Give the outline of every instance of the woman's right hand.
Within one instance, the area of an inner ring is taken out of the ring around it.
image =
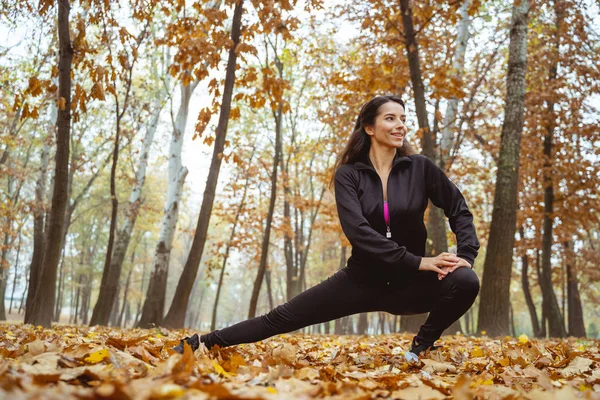
[[[450,267],[453,267],[457,265],[460,259],[454,254],[445,252],[435,257],[422,257],[420,267],[419,265],[419,270],[426,271],[435,271],[438,275],[439,279],[441,279],[447,275]]]

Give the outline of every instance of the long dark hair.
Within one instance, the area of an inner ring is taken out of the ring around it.
[[[371,126],[375,124],[375,119],[379,113],[380,107],[389,102],[396,102],[406,109],[405,104],[400,97],[391,95],[373,97],[361,107],[354,129],[344,149],[338,154],[334,168],[334,173],[341,165],[353,163],[361,158],[369,152],[371,143],[369,135],[365,132],[365,126]],[[406,156],[416,154],[415,149],[405,139],[402,148],[398,149],[399,155]]]

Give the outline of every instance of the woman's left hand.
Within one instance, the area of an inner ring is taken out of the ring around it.
[[[448,273],[448,274],[453,272],[457,269],[463,267],[465,267],[472,268],[471,264],[465,260],[461,258],[458,258],[458,262],[455,266],[451,267],[441,267],[441,269]],[[442,279],[446,276],[438,273],[438,280]]]

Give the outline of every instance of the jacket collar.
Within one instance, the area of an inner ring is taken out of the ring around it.
[[[365,153],[360,159],[356,161],[353,165],[355,169],[368,169],[376,171],[367,153]],[[396,167],[396,165],[405,163],[408,164],[412,163],[412,159],[407,156],[401,156],[397,151],[392,164],[392,169]]]

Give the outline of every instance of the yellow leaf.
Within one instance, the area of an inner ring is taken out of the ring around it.
[[[528,337],[526,334],[523,334],[519,336],[519,342],[524,344],[529,342],[529,338]]]
[[[225,377],[231,378],[231,375],[224,370],[215,360],[212,360],[212,363],[214,368],[217,373]]]
[[[482,357],[484,356],[484,352],[483,351],[480,347],[476,346],[471,352],[471,357]]]
[[[84,360],[89,363],[94,364],[98,363],[109,357],[109,353],[107,349],[103,349],[92,353],[87,357]]]
[[[504,358],[503,358],[498,361],[500,365],[506,367],[510,365],[510,361],[508,357]]]
[[[486,330],[482,330],[481,333],[481,335],[487,335],[487,331]]]
[[[492,378],[489,379],[484,381],[483,384],[484,385],[493,385],[494,383]]]
[[[269,393],[276,394],[278,393],[276,389],[272,387],[268,387],[267,390]]]
[[[580,383],[579,390],[581,392],[589,390],[593,390],[592,389],[591,387],[586,385],[582,383],[581,385]]]

